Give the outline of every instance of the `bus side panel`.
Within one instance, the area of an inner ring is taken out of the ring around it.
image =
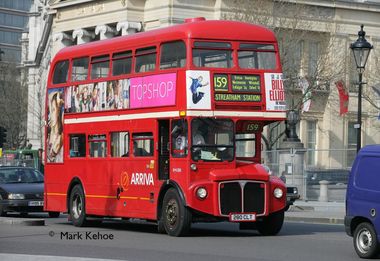
[[[66,212],[67,210],[66,202],[67,190],[68,177],[65,173],[62,164],[46,164],[45,169],[44,181],[45,191],[45,198],[44,209],[47,211],[55,211]]]

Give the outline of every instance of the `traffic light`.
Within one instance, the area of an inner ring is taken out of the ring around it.
[[[7,130],[4,127],[0,126],[0,148],[2,148],[4,143],[6,143]]]

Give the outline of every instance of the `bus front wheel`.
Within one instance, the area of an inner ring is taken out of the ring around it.
[[[70,212],[70,217],[74,225],[74,226],[81,227],[86,225],[87,224],[86,220],[85,205],[85,198],[83,189],[81,185],[75,185],[70,194],[70,204],[69,208]]]
[[[168,235],[172,236],[176,236],[176,237],[185,235],[189,231],[191,224],[191,213],[187,207],[183,204],[177,191],[173,187],[166,192],[163,201],[162,214],[161,216],[164,228]]]
[[[259,233],[265,236],[269,236],[278,234],[280,231],[282,227],[284,220],[284,210],[283,210],[273,213],[266,217],[261,221],[256,222],[257,229]]]

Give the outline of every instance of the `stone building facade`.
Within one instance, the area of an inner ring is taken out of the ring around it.
[[[370,55],[364,76],[366,83],[365,94],[371,98],[375,105],[379,98],[371,87],[380,84],[378,73],[380,66],[380,1],[349,0],[289,1],[284,2],[304,5],[306,12],[299,14],[300,19],[293,30],[304,33],[306,39],[302,39],[298,55],[300,63],[307,65],[299,69],[298,79],[306,78],[311,68],[319,63],[319,54],[328,51],[323,58],[329,61],[328,71],[333,72],[330,78],[311,92],[311,105],[308,111],[302,113],[298,131],[301,140],[309,151],[327,149],[337,149],[337,152],[309,152],[309,162],[317,167],[327,166],[340,168],[350,164],[353,155],[345,149],[355,149],[356,139],[354,125],[357,113],[357,95],[355,81],[357,74],[352,65],[352,55],[348,45],[357,39],[357,34],[361,24],[365,24],[366,38],[373,44],[374,49]],[[48,10],[43,21],[49,24],[44,27],[50,30],[50,34],[39,33],[45,43],[40,45],[45,47],[40,60],[44,64],[40,67],[36,66],[29,77],[37,79],[44,85],[48,63],[57,51],[66,46],[74,45],[169,26],[183,22],[185,18],[202,16],[209,20],[230,17],[238,10],[237,5],[252,4],[252,1],[235,0],[101,0],[49,0],[44,7]],[[363,127],[362,144],[380,143],[380,123],[378,119],[379,109],[363,100]],[[276,7],[279,1],[265,0],[252,0],[262,2],[261,9],[257,7],[254,15],[267,17],[274,29],[284,26],[280,21],[279,16],[291,22],[295,14],[279,12]],[[342,79],[350,91],[348,113],[339,116],[339,95],[334,83]],[[29,124],[30,140],[35,147],[43,146],[33,130],[37,130],[38,123]],[[329,45],[328,50],[320,44],[321,35],[326,38]],[[300,88],[294,92],[297,97],[303,94]],[[31,80],[30,90],[36,86],[36,80]],[[31,31],[28,39],[32,39]]]

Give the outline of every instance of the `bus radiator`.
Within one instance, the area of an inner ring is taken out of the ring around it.
[[[265,187],[263,183],[257,182],[238,181],[234,182],[229,181],[220,183],[219,189],[220,201],[219,203],[221,215],[227,216],[231,213],[245,213],[252,212],[258,214],[256,215],[264,214],[265,208]]]

